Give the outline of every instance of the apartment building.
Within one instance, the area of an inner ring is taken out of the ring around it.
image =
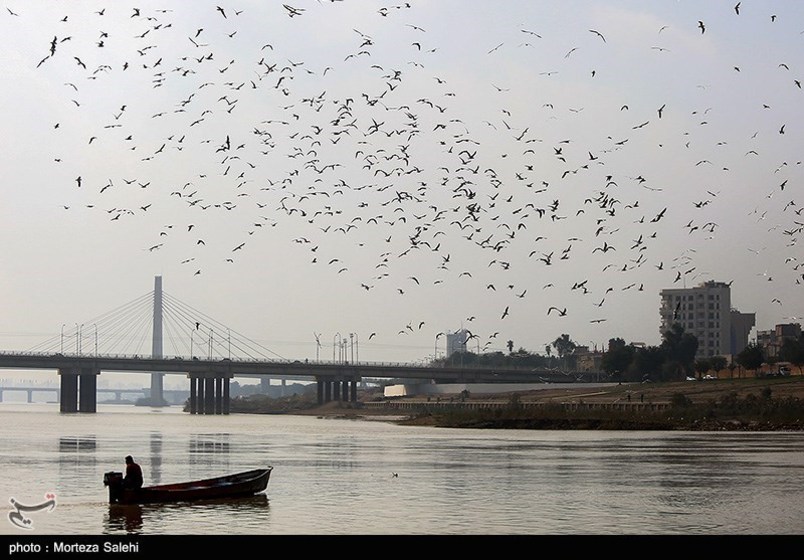
[[[724,356],[730,358],[742,351],[748,343],[749,335],[755,324],[755,313],[743,313],[731,308],[730,283],[707,281],[695,287],[685,288],[664,289],[660,292],[661,300],[660,312],[661,322],[660,331],[662,335],[676,323],[680,324],[686,332],[695,335],[699,343],[695,359],[702,359],[714,356]]]

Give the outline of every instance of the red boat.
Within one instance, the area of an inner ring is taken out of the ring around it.
[[[273,466],[219,477],[187,482],[150,486],[137,489],[128,489],[123,487],[123,473],[114,471],[105,473],[103,481],[105,486],[109,487],[109,504],[134,504],[161,503],[249,497],[264,491],[267,487]]]

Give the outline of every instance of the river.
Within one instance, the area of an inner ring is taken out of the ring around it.
[[[11,535],[724,535],[804,535],[804,433],[573,431],[486,430],[401,426],[386,421],[285,415],[190,416],[177,407],[154,409],[124,405],[99,405],[97,414],[62,414],[56,404],[0,404],[0,494],[13,514],[12,500],[31,507],[52,500],[51,507],[25,513],[26,527],[6,516],[0,523],[0,534]],[[104,472],[124,469],[124,457],[130,453],[143,467],[146,485],[204,478],[270,465],[274,468],[265,496],[228,503],[110,507],[102,481]]]

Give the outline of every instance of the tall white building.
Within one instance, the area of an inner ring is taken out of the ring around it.
[[[661,291],[661,305],[660,309],[661,321],[660,334],[664,335],[675,323],[680,324],[686,333],[693,334],[698,340],[697,360],[714,356],[724,356],[730,359],[744,349],[748,342],[749,333],[755,322],[755,314],[742,313],[731,308],[730,295],[730,284],[712,281],[707,281],[695,287],[689,288],[667,289]]]

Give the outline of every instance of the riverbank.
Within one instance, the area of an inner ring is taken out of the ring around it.
[[[488,394],[465,393],[437,397],[418,396],[389,399],[383,397],[381,390],[359,391],[357,402],[332,402],[319,406],[309,397],[296,396],[288,399],[253,398],[233,405],[232,412],[314,415],[318,416],[394,422],[409,425],[503,429],[589,429],[612,430],[715,430],[804,431],[804,375],[781,378],[742,378],[660,383],[627,383],[591,388],[580,384],[559,388]],[[449,403],[453,406],[434,406]]]

